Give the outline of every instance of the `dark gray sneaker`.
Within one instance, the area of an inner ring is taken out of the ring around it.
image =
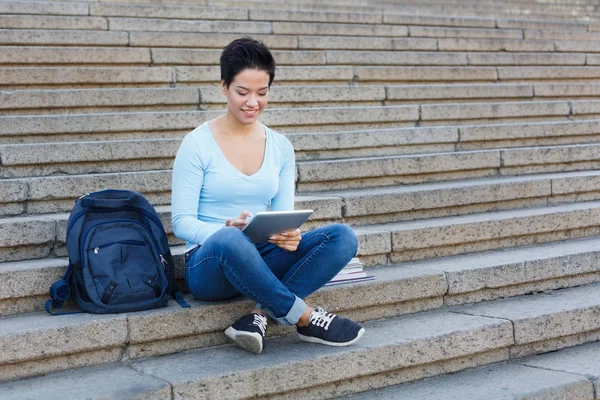
[[[264,337],[266,333],[267,325],[267,318],[260,314],[251,313],[242,317],[230,327],[225,330],[225,335],[234,343],[238,346],[246,350],[259,355],[262,352],[264,343]]]
[[[309,325],[305,327],[297,327],[298,336],[301,340],[314,343],[319,343],[331,346],[348,346],[353,344],[361,338],[366,330],[358,324],[348,319],[327,312],[321,308],[318,307],[311,312]]]

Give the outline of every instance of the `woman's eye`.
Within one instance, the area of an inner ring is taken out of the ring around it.
[[[238,92],[239,95],[244,96],[248,94],[249,93],[246,93]]]
[[[259,96],[266,96],[267,95],[266,91],[265,93],[258,93]]]

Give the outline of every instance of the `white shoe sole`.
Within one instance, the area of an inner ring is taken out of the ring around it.
[[[302,335],[298,333],[298,337],[303,341],[307,342],[323,344],[325,345],[338,347],[342,347],[351,345],[357,342],[362,336],[365,332],[365,328],[361,328],[358,333],[356,337],[352,340],[347,342],[340,343],[336,342],[331,342],[315,337]]]
[[[228,327],[224,332],[227,337],[235,344],[243,349],[256,354],[260,354],[263,349],[263,340],[262,336],[258,333],[254,333],[242,331],[239,331],[232,327]]]

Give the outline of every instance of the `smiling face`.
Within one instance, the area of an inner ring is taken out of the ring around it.
[[[254,69],[245,69],[236,75],[228,88],[222,80],[221,87],[223,93],[227,99],[227,113],[241,124],[246,125],[252,124],[256,122],[261,113],[266,107],[269,100],[269,75],[266,71]]]

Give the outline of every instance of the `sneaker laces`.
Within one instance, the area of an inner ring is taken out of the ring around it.
[[[260,314],[254,314],[254,319],[252,323],[254,325],[258,327],[261,331],[263,336],[266,334],[267,324],[267,318],[264,316]]]
[[[311,313],[309,319],[310,323],[316,326],[321,327],[325,330],[328,330],[329,326],[333,320],[337,317],[335,314],[329,313],[320,307],[316,307]]]

